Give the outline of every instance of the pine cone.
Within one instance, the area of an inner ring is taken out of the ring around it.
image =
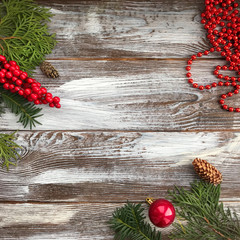
[[[43,62],[40,66],[41,71],[48,77],[51,78],[55,78],[59,77],[59,73],[58,72],[51,63],[44,61]]]
[[[214,184],[220,184],[222,181],[222,174],[213,166],[205,160],[204,160],[197,158],[192,162],[192,163],[196,172],[202,179]]]

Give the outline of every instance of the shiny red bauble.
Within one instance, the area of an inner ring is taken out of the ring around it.
[[[152,199],[148,198],[147,201],[150,205],[149,210],[149,217],[151,221],[154,225],[158,227],[163,228],[167,227],[172,224],[175,218],[175,209],[172,203],[165,199],[158,199],[154,201]]]

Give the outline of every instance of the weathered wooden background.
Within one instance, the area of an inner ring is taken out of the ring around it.
[[[58,68],[61,78],[50,80],[43,76],[38,68],[35,75],[50,91],[61,97],[62,109],[44,108],[44,116],[40,119],[43,124],[32,131],[24,130],[21,125],[17,125],[14,116],[8,112],[1,117],[1,131],[6,132],[19,129],[17,142],[23,146],[21,152],[22,158],[17,167],[8,172],[4,169],[0,171],[0,239],[38,240],[43,239],[73,240],[73,239],[113,240],[113,234],[106,224],[116,206],[121,206],[128,200],[134,202],[143,202],[146,196],[151,196],[155,198],[167,196],[167,190],[176,185],[188,186],[196,177],[190,163],[196,156],[208,160],[221,170],[224,178],[221,200],[240,213],[240,114],[223,111],[217,103],[220,95],[232,88],[223,87],[206,92],[199,92],[188,85],[185,75],[186,60],[194,53],[208,48],[208,44],[204,41],[205,32],[200,22],[200,13],[204,6],[204,0],[108,0],[103,1],[59,0],[48,1],[38,0],[39,3],[50,7],[55,15],[50,26],[51,30],[57,33],[58,44],[54,52],[47,58]],[[215,80],[212,72],[215,66],[225,62],[216,55],[212,55],[194,63],[193,73],[198,82],[211,82]],[[240,106],[240,101],[236,95],[231,100],[231,105]],[[169,229],[164,229],[163,233],[166,240]]]

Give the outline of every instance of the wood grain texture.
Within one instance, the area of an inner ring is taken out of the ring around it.
[[[240,201],[239,180],[240,165],[239,156],[240,150],[238,145],[240,137],[239,132],[197,133],[165,133],[113,132],[48,132],[19,132],[18,143],[24,147],[21,152],[22,158],[17,167],[8,172],[1,170],[0,179],[0,201],[10,201],[73,202],[124,202],[128,199],[132,201],[141,201],[151,194],[154,198],[166,196],[167,190],[176,185],[188,186],[196,177],[191,163],[195,157],[206,159],[213,163],[222,172],[224,180],[222,187],[223,188],[221,197],[225,201]]]
[[[128,200],[134,202],[142,202],[146,196],[159,197],[166,197],[167,191],[177,185],[188,187],[190,182],[197,178],[190,163],[196,156],[210,161],[223,173],[223,179],[221,199],[225,204],[240,212],[240,150],[239,146],[240,132],[240,115],[222,111],[217,102],[221,94],[228,92],[233,88],[218,88],[204,93],[189,87],[185,75],[186,59],[194,53],[210,48],[204,40],[206,33],[200,23],[200,13],[204,7],[204,0],[93,0],[89,1],[75,0],[40,0],[36,2],[50,7],[55,15],[50,25],[51,32],[56,32],[58,43],[52,54],[47,57],[59,71],[61,78],[50,80],[43,76],[37,68],[35,77],[54,94],[62,98],[62,110],[43,107],[44,116],[39,120],[44,124],[31,131],[25,131],[20,124],[16,124],[17,118],[7,111],[1,118],[1,130],[5,132],[14,129],[21,129],[17,134],[17,143],[24,147],[18,152],[23,156],[16,168],[12,167],[8,173],[5,169],[0,169],[0,239],[7,240],[80,240],[113,240],[113,235],[106,223],[116,207],[120,207]],[[211,72],[216,65],[226,63],[216,55],[212,55],[206,59],[198,61],[193,65],[193,77],[200,83],[210,83],[216,80]],[[235,96],[226,103],[238,107],[239,98]],[[167,240],[169,228],[163,231],[163,240]]]
[[[96,130],[171,131],[202,130],[225,130],[234,129],[236,130],[240,128],[240,115],[236,113],[232,113],[222,110],[218,102],[221,95],[233,89],[232,87],[221,87],[207,91],[201,91],[194,89],[188,84],[185,76],[186,72],[185,67],[187,63],[183,60],[165,60],[161,61],[52,61],[59,70],[61,78],[53,80],[46,79],[39,71],[35,76],[36,79],[41,79],[42,85],[47,87],[52,94],[61,96],[62,109],[53,109],[43,105],[43,109],[44,116],[39,119],[43,125],[37,126],[36,130]],[[205,60],[194,63],[192,70],[193,77],[200,84],[207,84],[217,80],[212,73],[216,65],[223,65],[225,61],[219,60],[210,61]],[[2,117],[1,122],[1,129],[24,129],[20,124],[16,124],[17,118],[12,114],[7,111]],[[238,95],[226,101],[226,103],[235,107],[239,106],[238,101]]]
[[[113,232],[109,228],[107,221],[110,219],[111,215],[115,208],[123,206],[123,204],[106,203],[98,204],[99,203],[91,204],[83,203],[85,204],[32,204],[27,203],[23,204],[0,204],[0,217],[1,221],[0,226],[0,239],[10,240],[14,239],[25,240],[48,240],[52,239],[63,240],[85,240],[89,239],[98,240],[113,240]],[[171,228],[164,229],[158,229],[162,232],[163,240],[169,240],[167,236],[171,230]],[[240,204],[224,203],[226,207],[229,206],[239,212],[240,208]],[[147,206],[145,213],[147,216]]]
[[[187,0],[177,1],[160,0],[144,1],[133,0],[129,1],[67,1],[67,3],[55,0],[53,1],[39,1],[39,3],[44,4],[50,7],[55,15],[50,25],[52,32],[56,32],[57,36],[58,44],[50,58],[60,58],[83,57],[87,58],[100,57],[104,58],[135,57],[146,57],[157,58],[176,57],[180,58],[187,57],[201,50],[209,48],[207,44],[203,40],[206,36],[206,32],[200,22],[200,13],[204,7],[204,1],[199,0],[191,1]]]

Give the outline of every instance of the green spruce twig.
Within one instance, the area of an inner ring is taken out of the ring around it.
[[[145,222],[144,209],[141,205],[142,204],[137,204],[127,203],[126,205],[121,208],[117,208],[114,212],[112,217],[109,222],[110,226],[115,232],[115,239],[118,240],[161,240],[161,232],[155,230],[157,229],[153,228],[152,228],[150,224]]]
[[[199,181],[191,184],[191,189],[189,190],[182,188],[175,187],[174,190],[169,192],[171,201],[177,208],[176,210],[178,217],[184,223],[174,223],[174,230],[170,237],[172,239],[197,240],[240,240],[240,223],[236,213],[232,212],[229,208],[225,209],[223,203],[219,203],[220,192],[221,190],[221,185],[216,186],[210,183]]]
[[[43,115],[39,114],[42,109],[41,108],[37,108],[33,103],[29,102],[24,98],[21,96],[16,94],[9,91],[4,90],[1,86],[0,88],[0,94],[6,106],[17,116],[19,116],[19,118],[18,122],[22,123],[25,129],[28,125],[29,126],[31,130],[34,125],[35,128],[36,124],[41,124],[40,122],[35,119]]]
[[[3,112],[4,114],[3,104],[2,106],[3,101],[0,93],[0,117]]]
[[[20,156],[17,151],[17,149],[22,148],[14,142],[15,138],[15,132],[11,134],[0,134],[0,159],[2,163],[2,167],[6,166],[7,170],[9,170],[9,166],[12,165],[16,166],[16,163],[15,163]]]
[[[38,5],[32,0],[3,0],[0,4],[0,54],[5,55],[8,61],[13,60],[17,62],[21,69],[21,70],[26,71],[31,74],[33,69],[44,61],[45,55],[50,54],[56,43],[55,36],[54,34],[50,34],[47,24],[50,21],[52,14],[48,8]]]

